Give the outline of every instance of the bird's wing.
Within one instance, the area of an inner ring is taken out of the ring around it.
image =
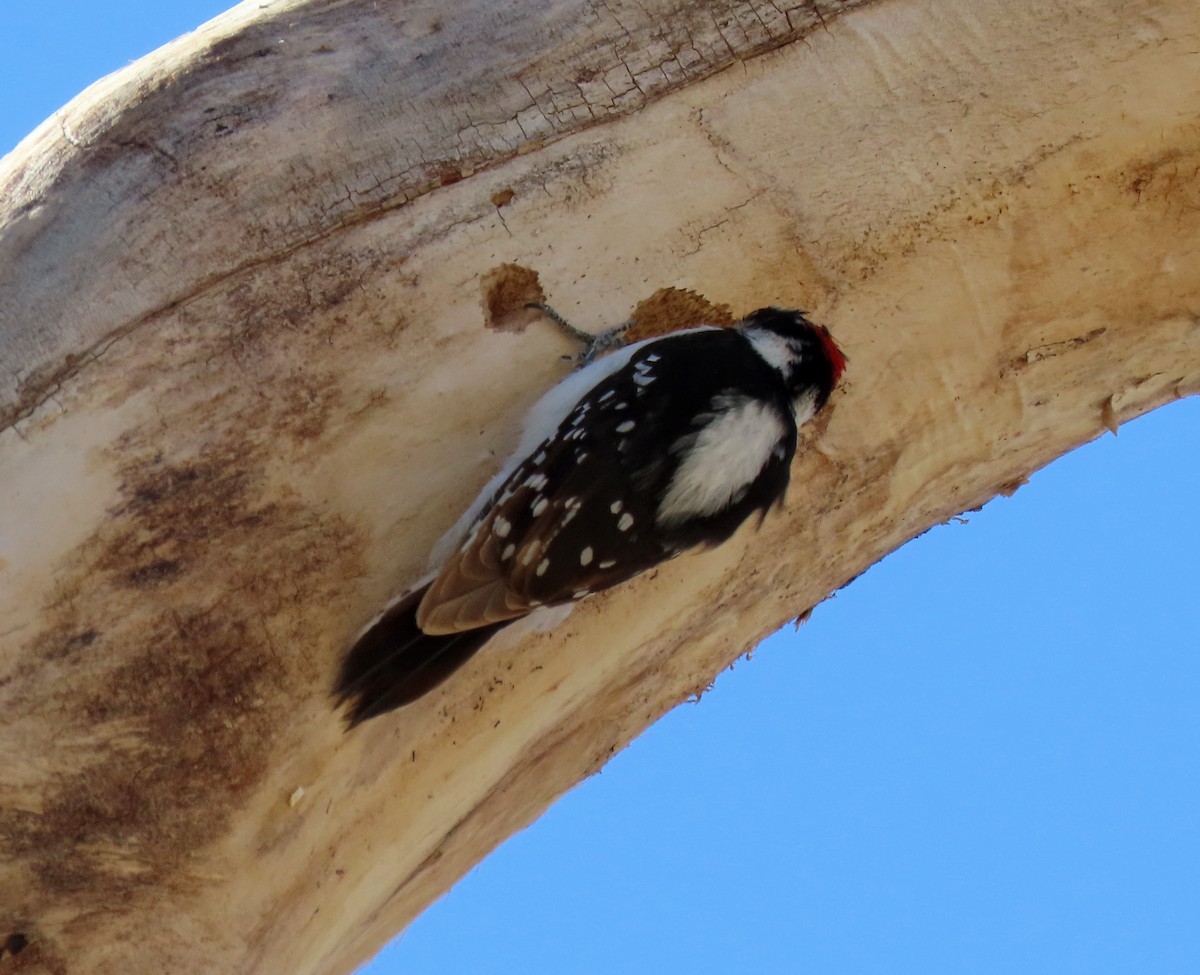
[[[586,392],[564,415],[556,430],[528,454],[498,489],[432,584],[417,614],[420,627],[430,634],[458,632],[524,615],[536,606],[565,603],[622,582],[692,546],[725,538],[754,510],[763,510],[783,493],[796,434],[785,405],[756,412],[733,408],[774,376],[742,337],[727,330],[709,329],[671,336],[645,346]],[[767,375],[739,389],[756,368]],[[674,439],[664,441],[664,431],[674,431]]]
[[[502,485],[433,583],[420,609],[419,624],[429,633],[455,632],[523,615],[537,605],[562,603],[617,584],[673,555],[654,539],[651,500],[674,462],[653,439],[662,411],[671,406],[663,385],[655,389],[654,368],[658,360],[652,345],[587,393],[568,412],[556,432],[529,454]]]

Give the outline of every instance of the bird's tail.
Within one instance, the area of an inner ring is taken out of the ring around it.
[[[460,633],[436,636],[425,634],[416,624],[416,612],[428,585],[409,594],[386,611],[356,642],[343,660],[333,691],[339,701],[348,705],[347,718],[349,727],[416,700],[439,684],[458,668],[508,621]]]

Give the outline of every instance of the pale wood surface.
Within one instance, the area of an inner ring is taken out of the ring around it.
[[[0,938],[21,929],[35,941],[17,960],[28,972],[344,972],[365,959],[484,854],[760,638],[929,526],[1019,485],[1031,471],[1122,421],[1200,387],[1200,8],[1191,0],[893,0],[851,5],[511,2],[505,18],[480,0],[446,15],[443,3],[251,3],[88,90],[0,163],[0,341],[4,362],[0,538]],[[831,327],[851,357],[847,381],[797,461],[787,511],[715,552],[690,556],[579,608],[559,628],[505,636],[430,700],[344,736],[326,691],[346,642],[388,597],[420,574],[427,551],[510,448],[523,409],[562,374],[564,344],[547,329],[486,331],[481,279],[505,261],[535,269],[551,303],[584,326],[612,325],[660,287],[690,288],[741,313],[766,302],[805,307]]]

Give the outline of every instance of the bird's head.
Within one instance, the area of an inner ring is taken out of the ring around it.
[[[843,373],[847,363],[847,358],[826,328],[807,319],[802,311],[768,307],[752,312],[738,326],[764,359],[782,375],[794,401],[799,405],[803,401],[811,401],[811,412],[822,409]]]

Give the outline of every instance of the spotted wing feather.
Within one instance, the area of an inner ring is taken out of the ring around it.
[[[625,385],[618,374],[592,396],[580,401],[551,439],[539,446],[498,489],[489,506],[438,576],[421,606],[420,624],[428,633],[452,632],[522,615],[537,605],[558,603],[618,584],[666,557],[661,547],[633,529],[633,518],[648,526],[652,515],[641,492],[616,490],[654,473],[631,468],[621,448],[627,437],[615,431],[625,423],[615,391]]]

